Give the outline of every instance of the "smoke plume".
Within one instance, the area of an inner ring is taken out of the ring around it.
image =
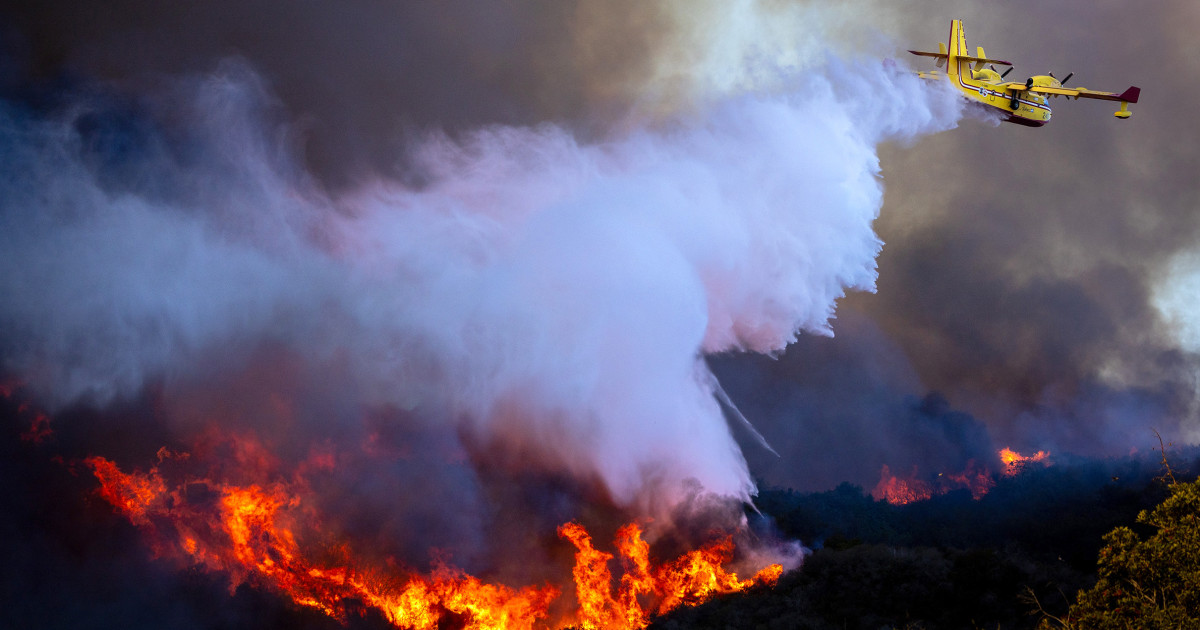
[[[8,108],[3,123],[9,176],[4,190],[2,282],[6,367],[59,405],[83,399],[99,404],[134,395],[150,381],[178,392],[244,369],[265,346],[308,365],[306,380],[337,368],[347,381],[329,423],[351,422],[364,408],[397,407],[430,421],[451,423],[471,447],[581,478],[598,478],[619,506],[674,496],[689,478],[718,495],[749,499],[753,484],[716,403],[702,354],[732,349],[779,352],[801,331],[826,333],[836,300],[848,289],[872,290],[880,242],[870,227],[882,203],[875,144],[950,126],[957,115],[952,99],[895,70],[868,64],[842,65],[796,77],[786,90],[731,96],[675,119],[585,144],[557,125],[486,127],[455,140],[433,132],[410,149],[414,185],[380,180],[343,195],[327,196],[290,157],[287,126],[271,122],[270,91],[245,64],[228,63],[204,77],[176,82],[169,95],[131,104],[84,98],[46,116]]]
[[[633,514],[664,516],[689,495],[692,482],[717,495],[746,500],[754,490],[743,457],[725,425],[702,354],[730,349],[779,352],[800,330],[825,333],[836,301],[848,289],[873,289],[879,241],[870,227],[882,203],[875,144],[947,127],[956,115],[954,101],[899,71],[863,63],[805,72],[753,93],[719,95],[688,110],[583,142],[562,125],[491,126],[450,136],[428,131],[407,148],[405,183],[377,178],[348,192],[331,193],[295,159],[296,137],[263,78],[236,60],[196,78],[176,79],[154,92],[132,96],[90,85],[45,112],[12,103],[3,119],[8,176],[3,196],[4,367],[59,408],[79,401],[100,406],[156,389],[159,420],[190,436],[209,424],[269,434],[274,456],[299,462],[322,438],[396,449],[397,466],[338,475],[347,487],[420,481],[421,492],[456,496],[453,507],[433,508],[406,492],[386,491],[396,512],[439,524],[434,538],[395,518],[365,515],[382,537],[412,545],[467,547],[474,529],[447,512],[487,513],[498,500],[489,475],[549,474],[577,480]]]

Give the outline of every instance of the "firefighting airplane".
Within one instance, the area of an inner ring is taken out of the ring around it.
[[[1074,73],[1069,74],[1060,81],[1051,74],[1030,77],[1025,83],[1001,82],[1010,71],[1011,67],[1002,74],[987,65],[995,64],[1013,66],[1010,62],[987,58],[982,47],[978,47],[975,56],[969,55],[961,20],[952,20],[948,51],[945,44],[939,43],[939,52],[908,51],[915,55],[936,58],[936,68],[946,67],[946,75],[935,71],[917,73],[923,78],[930,79],[946,78],[971,102],[979,103],[1002,113],[1005,121],[1027,126],[1040,127],[1049,121],[1051,114],[1046,95],[1118,101],[1122,104],[1115,115],[1118,119],[1128,119],[1131,115],[1127,104],[1138,102],[1141,88],[1131,87],[1119,94],[1079,88],[1062,87]]]

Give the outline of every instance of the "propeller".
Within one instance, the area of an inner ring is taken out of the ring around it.
[[[1011,66],[1005,70],[1001,75],[1000,73],[1000,78],[1002,79],[1008,75],[1013,69]],[[994,71],[998,72],[994,65],[989,64],[989,68]]]
[[[1073,72],[1068,74],[1066,77],[1059,81],[1061,87],[1065,85],[1069,79],[1073,76]],[[1052,72],[1048,73],[1051,78],[1055,78]]]

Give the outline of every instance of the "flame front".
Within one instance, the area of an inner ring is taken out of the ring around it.
[[[155,467],[146,472],[123,473],[115,463],[103,457],[89,457],[86,462],[100,482],[99,494],[136,524],[154,536],[156,555],[178,558],[229,574],[234,583],[248,582],[280,592],[299,605],[315,608],[336,619],[346,620],[349,602],[360,602],[377,609],[396,627],[427,630],[449,621],[469,630],[516,630],[549,627],[549,609],[562,590],[552,585],[518,588],[488,583],[439,562],[429,576],[410,572],[402,578],[353,558],[343,545],[303,542],[319,536],[303,524],[305,483],[236,484],[199,480],[171,487]],[[715,595],[743,590],[755,584],[773,584],[782,572],[782,565],[771,565],[745,581],[723,567],[733,556],[733,540],[729,536],[656,567],[650,561],[649,546],[635,523],[619,529],[616,544],[624,567],[615,596],[609,564],[614,555],[593,547],[591,537],[580,524],[572,522],[561,526],[558,534],[576,546],[576,559],[573,574],[579,606],[572,619],[562,620],[585,628],[638,629],[648,626],[651,614],[662,614],[680,605],[695,605]]]
[[[1024,456],[1017,452],[1007,447],[1000,450],[1000,458],[1004,465],[1003,475],[1008,476],[1014,476],[1018,474],[1030,463],[1039,463],[1048,464],[1049,453],[1045,451],[1038,451],[1034,454],[1029,456]]]
[[[641,537],[641,529],[635,524],[628,524],[617,532],[617,546],[628,566],[615,597],[612,591],[612,581],[607,564],[614,556],[595,549],[585,529],[576,523],[567,523],[559,528],[560,535],[570,540],[576,547],[575,583],[580,606],[578,622],[581,627],[589,629],[639,629],[648,626],[648,614],[641,604],[641,597],[648,595],[657,599],[656,614],[662,614],[682,605],[696,605],[716,595],[742,591],[757,584],[773,585],[782,573],[782,564],[768,565],[752,578],[744,580],[722,567],[732,559],[734,548],[731,535],[718,540],[653,569],[649,559],[649,546]]]
[[[337,619],[346,618],[346,600],[358,600],[379,609],[394,626],[424,630],[436,628],[447,612],[460,616],[467,630],[533,629],[560,591],[550,586],[516,589],[488,583],[441,565],[428,577],[412,575],[403,583],[344,558],[342,564],[328,566],[308,560],[289,522],[289,516],[302,502],[285,484],[236,486],[199,482],[206,489],[218,492],[214,515],[208,504],[188,502],[188,495],[195,492],[196,481],[171,491],[155,468],[146,473],[122,473],[114,463],[100,456],[85,460],[101,483],[100,495],[126,514],[133,523],[154,529],[152,522],[174,530],[175,537],[165,541],[173,555],[188,558],[210,569],[228,571],[235,581],[248,581],[281,592],[300,605],[316,608]],[[346,555],[333,548],[331,556]]]
[[[876,498],[883,499],[895,505],[903,505],[917,501],[929,499],[932,495],[929,484],[916,478],[916,468],[908,479],[903,479],[891,474],[889,467],[885,463],[881,470],[881,479],[874,489],[873,494]]]
[[[149,475],[127,475],[121,472],[113,462],[101,457],[92,457],[85,460],[101,483],[100,494],[107,501],[124,512],[134,524],[141,525],[148,524],[147,514],[153,505],[159,502],[166,492],[166,485],[153,469]]]
[[[895,505],[902,505],[929,499],[934,496],[960,489],[970,490],[973,499],[978,500],[987,494],[996,484],[996,477],[988,468],[979,465],[973,460],[968,460],[966,468],[958,473],[941,473],[934,479],[928,481],[920,479],[915,465],[910,476],[904,479],[894,475],[886,464],[882,466],[880,480],[871,493],[876,499],[885,500]],[[1001,472],[1006,477],[1016,476],[1030,463],[1050,464],[1048,451],[1037,451],[1034,455],[1024,456],[1009,448],[1003,448],[997,453],[1002,465]]]

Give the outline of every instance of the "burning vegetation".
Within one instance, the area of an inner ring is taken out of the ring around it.
[[[915,466],[907,477],[895,476],[886,464],[882,466],[880,480],[871,493],[876,499],[885,500],[894,505],[904,505],[929,499],[934,496],[961,489],[970,490],[973,499],[979,500],[996,485],[996,475],[983,466],[977,464],[974,460],[969,460],[965,469],[957,473],[939,473],[935,479],[927,480],[920,477]],[[1027,457],[1007,447],[997,452],[1001,466],[999,474],[1009,478],[1018,475],[1030,464],[1039,463],[1045,466],[1050,464],[1049,455],[1046,451],[1039,451]]]
[[[151,453],[155,447],[99,447],[115,457],[81,456],[91,443],[78,438],[92,429],[78,417],[55,418],[53,445],[20,438],[36,420],[37,411],[6,395],[8,458],[30,472],[10,479],[13,492],[4,498],[28,534],[9,542],[10,579],[27,597],[12,600],[12,613],[22,627],[77,627],[99,606],[125,605],[104,627],[157,627],[160,617],[148,617],[158,604],[203,612],[218,606],[253,627],[454,628],[718,628],[763,625],[839,627],[859,619],[894,625],[920,620],[929,628],[960,628],[987,621],[987,627],[1033,628],[1037,621],[1020,598],[1028,586],[1053,615],[1066,614],[1067,594],[1089,586],[1101,534],[1163,498],[1156,457],[1103,462],[1058,455],[1054,466],[1026,464],[1020,475],[992,474],[993,491],[973,500],[970,492],[937,493],[940,477],[927,481],[931,499],[897,507],[848,484],[816,494],[764,488],[755,503],[781,536],[813,545],[802,572],[771,565],[757,574],[745,546],[722,534],[696,546],[663,539],[661,524],[638,521],[616,529],[616,522],[586,511],[558,526],[540,527],[539,543],[554,559],[539,578],[523,579],[475,564],[469,573],[453,565],[445,548],[431,547],[432,563],[416,566],[373,538],[349,535],[328,501],[329,477],[353,464],[354,453],[325,446],[283,466],[279,445],[258,436],[208,433],[184,451],[164,448],[139,466],[133,452]],[[89,537],[109,526],[118,537],[100,534],[89,550],[100,557],[110,588],[97,590],[96,571],[80,570],[78,548],[53,551],[82,524]],[[199,613],[198,627],[230,627],[228,619]],[[50,592],[30,586],[54,583]]]
[[[558,527],[558,536],[575,546],[574,591],[578,604],[574,611],[555,613],[570,606],[556,605],[569,587],[549,584],[516,588],[475,578],[439,559],[427,575],[399,565],[395,560],[366,559],[324,531],[303,473],[296,473],[291,480],[247,483],[193,477],[164,472],[164,462],[183,462],[187,456],[160,450],[160,465],[143,472],[123,472],[114,461],[95,455],[84,460],[100,483],[99,495],[148,535],[156,556],[228,574],[234,585],[248,583],[280,593],[296,604],[316,609],[341,621],[363,606],[375,609],[398,628],[433,629],[449,624],[473,630],[501,630],[572,625],[584,628],[629,629],[646,628],[652,618],[682,605],[697,605],[717,595],[741,591],[758,584],[773,584],[784,570],[780,564],[769,565],[747,580],[726,568],[735,555],[732,537],[727,535],[671,560],[654,563],[640,527],[631,522],[618,530],[616,544],[623,570],[616,580],[609,566],[615,555],[595,548],[588,530],[575,521]],[[239,448],[250,453],[261,447],[243,437]]]
[[[1016,476],[1029,465],[1035,463],[1040,463],[1043,465],[1050,465],[1049,453],[1044,451],[1038,451],[1032,455],[1028,456],[1024,456],[1017,452],[1007,447],[1002,449],[999,454],[1001,460],[1004,466],[1003,473],[1006,476]]]
[[[569,539],[577,548],[574,576],[579,602],[578,625],[585,628],[642,628],[649,624],[649,614],[664,614],[681,605],[697,605],[716,595],[742,591],[757,584],[775,584],[784,569],[780,564],[768,565],[750,579],[740,580],[737,575],[723,568],[733,557],[732,537],[728,536],[654,568],[649,558],[649,546],[641,537],[642,532],[636,524],[627,524],[618,531],[616,543],[626,569],[615,597],[611,589],[612,579],[607,566],[613,555],[594,549],[590,537],[582,526],[572,522],[559,527],[560,536]],[[640,605],[639,598],[647,594],[659,603],[648,610]]]

